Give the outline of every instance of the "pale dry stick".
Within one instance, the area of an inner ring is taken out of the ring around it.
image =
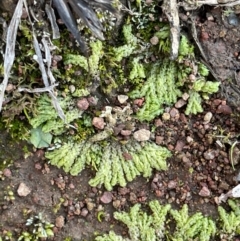
[[[42,54],[35,34],[33,29],[32,35],[33,33],[34,47],[35,51],[37,55],[37,63],[38,61],[40,72],[41,70],[42,77],[45,87],[49,87],[50,85],[48,80],[48,76],[49,77],[45,68],[45,66],[43,60]],[[53,105],[56,110],[57,111],[60,118],[65,121],[65,116],[63,111],[58,100],[57,99],[53,91],[51,90],[48,91],[48,92],[51,98],[52,102]],[[53,76],[51,71],[49,70],[51,74],[50,80],[52,81],[52,79],[51,79]]]
[[[186,0],[183,2],[178,3],[178,5],[183,7],[186,11],[195,10],[203,5],[217,6],[224,7],[231,7],[240,4],[240,0],[208,0],[200,1],[196,0],[194,1],[188,0]]]
[[[53,91],[56,86],[58,86],[58,84],[55,84],[47,87],[41,88],[27,89],[29,88],[19,87],[18,90],[19,92],[23,92],[22,91],[30,93],[39,93]]]
[[[34,29],[33,24],[29,16],[28,6],[27,5],[26,0],[24,0],[24,5],[28,14],[29,20],[32,26],[33,45],[37,56],[37,61],[39,65],[39,68],[41,72],[43,81],[44,84],[47,89],[46,89],[50,96],[52,101],[52,103],[58,114],[60,118],[64,121],[65,121],[65,115],[56,96],[54,92],[51,88],[47,88],[50,86],[49,80],[49,78],[52,85],[56,82],[50,69],[51,63],[51,55],[49,47],[47,43],[43,37],[43,43],[46,56],[47,68],[47,72],[43,61],[43,57],[41,51]]]
[[[56,22],[56,19],[54,11],[49,4],[46,4],[45,10],[49,19],[51,24],[52,32],[53,39],[59,39],[60,37],[60,32],[58,26]]]
[[[25,0],[19,0],[14,12],[14,13],[7,31],[6,44],[6,48],[4,56],[4,78],[0,86],[0,112],[1,112],[4,99],[5,92],[8,82],[10,74],[11,69],[15,58],[15,49],[17,32],[19,24],[21,19],[23,6],[23,1]]]
[[[165,13],[169,21],[170,25],[170,29],[171,45],[171,49],[170,58],[172,59],[176,59],[178,56],[179,45],[180,37],[180,31],[178,9],[177,0],[164,0],[162,7],[163,12]]]
[[[238,0],[237,1],[231,0],[206,0],[204,1],[197,1],[198,4],[202,5],[206,4],[204,5],[213,5],[228,6],[233,6],[239,4],[240,4],[240,1]]]
[[[0,86],[0,112],[1,112],[4,99],[5,90],[8,83],[9,78],[11,69],[15,58],[15,49],[17,32],[20,22],[22,14],[23,2],[29,17],[29,13],[27,5],[26,0],[19,0],[8,28],[7,33],[6,44],[6,48],[4,56],[4,77],[3,81]],[[48,81],[49,76],[51,83],[55,83],[55,80],[50,69],[51,61],[49,61],[50,56],[50,52],[49,48],[45,46],[45,50],[48,56],[48,71],[46,72],[40,48],[33,28],[32,29],[33,39],[33,43],[37,57],[37,62],[39,63],[39,67],[42,74],[43,81],[46,88],[46,90],[49,94],[52,100],[52,102],[58,114],[61,119],[65,120],[65,116],[63,111]],[[30,17],[29,19],[29,20],[33,27]]]

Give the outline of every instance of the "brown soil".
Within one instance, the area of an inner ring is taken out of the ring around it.
[[[196,20],[196,25],[203,47],[206,52],[210,64],[219,78],[223,83],[224,96],[220,94],[214,96],[204,104],[204,112],[195,116],[185,116],[184,110],[173,107],[165,110],[171,115],[170,120],[156,119],[154,123],[155,131],[155,137],[154,141],[158,144],[166,146],[173,152],[173,156],[169,161],[169,170],[164,172],[156,172],[149,180],[138,178],[124,188],[115,187],[110,196],[104,189],[92,188],[87,184],[93,174],[90,170],[86,170],[79,176],[73,177],[56,168],[51,166],[44,160],[44,150],[38,150],[32,155],[25,159],[22,150],[23,145],[13,145],[2,132],[0,151],[4,153],[6,150],[14,161],[13,165],[3,171],[4,180],[0,181],[1,198],[0,203],[0,228],[2,232],[10,230],[18,233],[25,229],[26,217],[23,213],[35,214],[42,213],[45,218],[52,223],[60,225],[56,218],[62,216],[64,220],[63,227],[54,227],[55,235],[54,240],[62,241],[65,237],[70,236],[75,240],[92,240],[96,233],[103,233],[113,229],[118,233],[126,233],[127,229],[113,219],[113,211],[118,210],[126,210],[135,203],[141,203],[145,204],[154,199],[158,199],[163,203],[171,203],[175,208],[187,202],[191,212],[200,211],[215,218],[217,214],[217,207],[216,202],[218,197],[237,185],[239,173],[239,145],[235,145],[234,152],[235,171],[233,170],[229,154],[230,147],[238,139],[239,133],[239,101],[239,74],[240,64],[239,59],[240,47],[239,43],[240,37],[239,26],[235,27],[229,24],[227,17],[223,17],[223,8],[207,8],[203,17],[199,14]],[[29,195],[20,197],[17,193],[18,187],[23,182],[30,190]],[[11,201],[6,199],[8,189],[14,192],[15,200]],[[206,115],[209,111],[213,116],[210,121],[206,121]],[[233,76],[237,82],[231,83],[226,81]],[[98,219],[98,213],[104,209],[104,216]],[[64,201],[59,209],[57,207],[62,197]],[[108,204],[103,201],[104,197],[108,200]]]

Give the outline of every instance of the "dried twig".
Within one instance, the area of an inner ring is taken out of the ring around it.
[[[53,35],[53,39],[57,39],[60,38],[60,34],[58,26],[56,22],[56,19],[54,11],[49,4],[46,4],[45,10],[49,19],[51,23],[51,26]]]
[[[178,9],[177,0],[164,0],[164,2],[162,6],[163,11],[166,15],[169,21],[170,25],[171,44],[171,54],[170,58],[172,59],[176,59],[178,56],[179,45],[180,33],[179,20]]]
[[[199,1],[197,0],[193,1],[189,0],[185,0],[185,1],[179,3],[180,6],[183,6],[186,11],[195,10],[203,5],[219,6],[224,7],[231,7],[240,4],[240,0],[205,0]]]
[[[19,0],[14,12],[14,13],[7,31],[6,46],[6,48],[4,56],[4,77],[3,81],[0,86],[0,113],[2,109],[2,103],[3,105],[5,91],[7,86],[10,74],[11,69],[15,58],[15,48],[17,32],[20,21],[22,15],[23,1],[25,0]]]
[[[213,5],[228,6],[234,6],[238,4],[240,4],[240,1],[239,0],[233,1],[235,0],[205,0],[203,1],[198,1],[196,2],[200,5]]]
[[[20,92],[24,91],[30,93],[39,93],[53,91],[56,86],[58,86],[58,84],[55,84],[50,86],[42,88],[38,88],[30,89],[22,87],[19,87],[18,90]]]
[[[50,87],[49,78],[52,86],[55,82],[55,78],[54,78],[50,68],[51,64],[51,58],[50,49],[46,41],[43,36],[43,38],[42,42],[43,42],[46,58],[47,66],[47,71],[44,64],[43,59],[42,53],[37,39],[35,33],[31,19],[29,17],[29,20],[32,25],[32,29],[33,43],[34,47],[37,57],[37,63],[38,61],[40,71],[41,71],[43,82],[45,86],[46,90],[49,94],[51,98],[52,102],[52,103],[58,114],[61,119],[65,121],[65,116],[63,111],[58,100],[57,99],[54,92]],[[24,0],[24,3],[27,13],[29,13],[28,8],[26,1],[27,0]]]

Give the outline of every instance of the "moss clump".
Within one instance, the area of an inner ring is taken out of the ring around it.
[[[189,216],[188,211],[188,207],[185,203],[185,205],[183,205],[182,209],[178,211],[176,210],[170,210],[170,213],[176,222],[176,228],[175,232],[171,235],[173,241],[181,241],[188,240],[196,238],[200,241],[205,241],[210,240],[212,236],[216,235],[216,224],[209,218],[203,216],[202,213],[198,212],[194,214],[191,216]]]
[[[218,206],[219,218],[215,223],[211,218],[203,216],[202,212],[198,212],[190,216],[188,212],[188,207],[185,203],[180,210],[173,209],[170,204],[164,205],[160,205],[158,201],[155,200],[148,203],[152,213],[147,213],[142,210],[140,204],[137,204],[132,207],[129,212],[114,212],[114,218],[119,221],[120,221],[126,225],[128,229],[128,237],[124,237],[117,235],[112,231],[107,234],[102,235],[95,238],[96,241],[161,241],[165,240],[174,241],[181,241],[196,240],[200,241],[219,240],[233,240],[235,236],[240,235],[240,215],[239,217],[240,210],[239,203],[233,200],[229,200],[228,203],[232,210],[233,211],[228,212],[222,206]]]
[[[117,235],[112,231],[108,234],[104,234],[103,236],[96,237],[95,241],[115,241],[119,240],[130,241],[158,241],[162,240],[181,241],[191,240],[195,238],[200,241],[206,241],[210,240],[216,233],[216,227],[214,222],[210,218],[204,217],[201,213],[197,213],[191,216],[188,215],[188,208],[185,204],[182,209],[178,211],[171,208],[170,204],[164,205],[160,205],[158,201],[154,200],[149,203],[149,206],[152,212],[149,214],[141,210],[140,204],[137,204],[132,207],[129,212],[114,212],[114,218],[119,221],[123,222],[128,228],[129,238],[124,238]],[[170,234],[169,226],[169,222],[172,222],[168,215],[171,214],[175,221],[175,232]]]
[[[219,225],[221,225],[221,229],[219,229],[219,233],[222,238],[224,238],[228,240],[232,240],[235,235],[240,235],[240,209],[239,202],[233,201],[234,200],[229,200],[228,203],[232,210],[233,211],[227,212],[223,207],[219,206],[218,208],[219,216],[220,216]]]
[[[68,54],[64,55],[64,64],[66,65],[71,64],[76,65],[81,67],[86,71],[90,71],[90,74],[95,75],[98,73],[99,69],[99,62],[103,55],[103,49],[102,51],[103,46],[102,42],[98,40],[94,42],[89,43],[91,48],[92,52],[88,60],[86,57],[78,54]]]
[[[96,143],[89,141],[79,143],[69,142],[64,144],[58,149],[46,153],[46,157],[49,159],[51,164],[60,168],[61,167],[72,175],[77,175],[87,166],[94,167],[97,175],[88,182],[92,186],[104,185],[107,190],[111,190],[115,185],[126,186],[127,182],[131,181],[137,176],[142,175],[145,177],[150,177],[153,169],[160,170],[167,170],[166,158],[170,157],[170,152],[165,148],[158,146],[153,143],[146,143],[143,147],[135,141],[130,141],[124,145],[111,140],[111,144],[104,144],[105,142]],[[127,154],[130,158],[130,160],[126,160],[123,156]],[[68,153],[70,149],[72,153]]]
[[[132,99],[133,98],[137,98],[144,97],[145,101],[144,106],[138,111],[137,115],[138,119],[142,121],[146,120],[149,121],[153,119],[161,113],[163,112],[164,104],[168,105],[172,104],[176,102],[178,97],[181,96],[181,91],[177,86],[175,82],[175,78],[177,77],[177,73],[178,69],[176,64],[172,61],[165,59],[163,62],[159,62],[151,66],[151,70],[146,81],[140,89],[132,91],[130,95]]]
[[[64,111],[65,113],[65,122],[61,119],[58,116],[58,114],[53,106],[51,102],[51,100],[46,94],[42,94],[44,95],[41,95],[33,109],[32,108],[33,117],[28,117],[29,121],[33,128],[36,128],[41,127],[41,130],[46,133],[52,132],[56,135],[59,135],[66,131],[65,127],[71,123],[73,121],[81,117],[81,111],[80,111],[76,108],[74,108],[73,102],[68,99],[70,98],[59,98],[60,105]]]
[[[218,91],[219,82],[207,81],[205,77],[209,72],[203,64],[199,64],[199,78],[193,83],[187,78],[194,70],[194,68],[186,65],[186,62],[190,60],[194,62],[193,46],[189,42],[185,36],[181,37],[179,52],[179,57],[177,61],[172,61],[165,57],[161,58],[155,63],[151,63],[147,66],[142,65],[140,70],[144,70],[148,69],[149,71],[145,71],[147,77],[145,82],[144,82],[129,94],[131,98],[140,98],[144,97],[145,102],[142,108],[138,111],[137,116],[139,120],[143,121],[145,120],[150,121],[163,112],[164,106],[169,105],[173,105],[182,94],[183,91],[190,95],[185,113],[188,115],[191,114],[196,114],[203,111],[201,104],[202,98],[207,99],[209,95]],[[170,52],[170,46],[168,45],[169,39],[169,27],[166,26],[154,35],[159,38],[159,48],[161,52],[165,54]],[[138,83],[138,77],[136,74],[136,82]],[[131,82],[134,82],[134,78],[130,78]]]
[[[124,238],[115,234],[114,232],[110,231],[110,233],[102,236],[96,237],[95,241],[118,241],[116,240],[123,241],[152,241],[163,240],[165,229],[166,228],[165,223],[167,214],[171,207],[170,205],[160,205],[158,201],[150,201],[149,206],[152,211],[152,215],[149,215],[141,210],[141,205],[139,204],[134,205],[130,210],[130,212],[114,212],[114,218],[119,221],[123,222],[129,229],[128,233],[130,238]]]

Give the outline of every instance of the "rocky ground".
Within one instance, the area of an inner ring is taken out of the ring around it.
[[[192,214],[198,211],[216,220],[218,199],[222,193],[226,193],[239,183],[240,178],[239,167],[240,160],[239,133],[240,118],[239,113],[239,73],[240,65],[239,58],[240,48],[239,44],[240,38],[238,12],[226,16],[224,8],[203,7],[195,17],[195,25],[209,64],[222,84],[222,90],[203,103],[204,112],[200,114],[187,116],[184,113],[184,109],[179,102],[172,107],[167,107],[161,117],[155,119],[151,125],[140,124],[151,131],[151,141],[167,147],[173,154],[168,161],[168,171],[155,171],[152,177],[147,180],[141,177],[130,183],[125,187],[116,187],[111,191],[107,191],[103,188],[93,188],[88,185],[88,181],[93,175],[92,170],[85,170],[78,176],[74,177],[51,165],[45,160],[44,149],[32,151],[32,147],[28,146],[28,151],[22,152],[26,143],[15,143],[3,130],[0,139],[1,161],[12,159],[13,163],[2,171],[0,185],[0,227],[1,233],[5,235],[8,231],[19,233],[26,228],[25,224],[27,217],[41,213],[45,219],[54,224],[54,240],[63,241],[67,236],[77,241],[84,240],[93,240],[96,234],[107,232],[113,230],[120,234],[126,235],[128,229],[113,219],[113,211],[128,210],[133,204],[140,203],[145,205],[151,200],[157,199],[162,203],[171,203],[176,209],[187,203]],[[182,12],[183,29],[187,30],[189,19],[186,13]],[[229,81],[230,77],[234,81]],[[234,240],[238,240],[236,236]]]

